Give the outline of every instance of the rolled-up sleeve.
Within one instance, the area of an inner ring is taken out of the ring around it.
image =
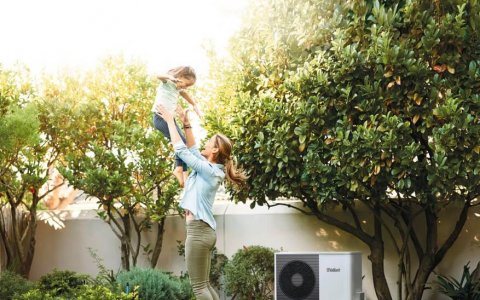
[[[190,150],[194,147],[191,147],[189,150],[183,142],[179,142],[173,145],[174,149],[176,155],[190,167],[194,170],[198,172],[202,176],[215,176],[214,170],[211,164],[204,158],[200,158]],[[197,149],[198,154],[201,156]]]
[[[198,158],[202,160],[206,160],[206,158],[202,156],[197,146],[194,143],[194,145],[189,148],[188,148],[190,152],[196,156]]]

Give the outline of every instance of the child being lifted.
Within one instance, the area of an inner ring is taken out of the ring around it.
[[[177,108],[179,96],[181,96],[192,105],[194,110],[201,119],[202,113],[197,104],[189,95],[186,91],[187,88],[193,85],[196,81],[196,74],[193,68],[189,66],[181,66],[170,70],[166,74],[158,75],[157,78],[161,81],[157,89],[156,94],[155,101],[152,107],[154,127],[160,131],[170,142],[171,139],[167,123],[159,114],[159,106],[162,106],[173,115]],[[175,159],[175,168],[173,173],[177,179],[181,187],[183,187],[187,176],[187,166],[176,154]],[[185,144],[185,137],[177,123],[175,122],[176,128]]]

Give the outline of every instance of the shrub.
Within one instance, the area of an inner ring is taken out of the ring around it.
[[[39,287],[41,291],[50,293],[54,296],[64,296],[68,297],[79,287],[86,284],[88,281],[92,280],[90,276],[82,274],[77,273],[72,271],[61,271],[55,270],[43,276],[39,280]]]
[[[96,285],[82,285],[70,291],[69,295],[64,295],[56,297],[52,296],[49,292],[45,292],[37,288],[29,291],[21,295],[14,298],[14,300],[61,300],[65,299],[86,300],[133,300],[138,299],[135,292],[128,295],[124,293],[120,292],[113,292],[108,288],[104,286]]]
[[[438,291],[448,296],[454,300],[480,300],[480,263],[478,264],[476,269],[470,274],[468,263],[464,266],[464,270],[460,282],[453,277],[441,275],[437,275],[437,280],[436,282]]]
[[[236,252],[232,258],[225,267],[225,286],[227,294],[231,295],[237,299],[254,299],[258,300],[265,299],[273,299],[272,295],[274,275],[274,249],[259,246],[245,247]]]
[[[195,296],[190,282],[188,274],[182,275],[179,279],[181,290],[182,300],[195,300]]]
[[[104,286],[98,285],[85,285],[80,287],[76,290],[74,295],[74,299],[81,300],[95,300],[99,299],[106,300],[129,300],[138,299],[136,292],[129,293],[128,295],[122,292],[115,292]]]
[[[150,268],[146,269],[140,268],[134,268],[129,271],[120,272],[117,276],[117,282],[121,285],[122,290],[126,290],[127,284],[132,289],[137,286],[140,299],[151,300],[172,299],[170,300],[179,299],[190,299],[188,295],[184,294],[184,282],[182,285],[181,280],[159,270]]]
[[[16,296],[12,299],[17,300],[56,300],[60,298],[56,297],[55,297],[51,295],[51,294],[47,292],[43,292],[43,291],[37,288],[30,290],[27,292]]]
[[[33,283],[32,283],[18,274],[9,271],[5,271],[0,274],[0,299],[5,300],[13,299],[15,294],[22,294],[33,288]]]
[[[92,279],[90,283],[94,285],[99,285],[107,287],[113,291],[118,291],[119,287],[116,281],[116,277],[118,274],[118,272],[115,274],[113,270],[107,268],[103,263],[103,259],[98,256],[94,249],[88,248],[91,257],[94,259],[97,266],[98,272],[96,277]]]

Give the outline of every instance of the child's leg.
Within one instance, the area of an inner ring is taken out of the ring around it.
[[[154,127],[158,130],[170,141],[171,141],[168,125],[166,121],[161,117],[158,115],[154,113],[153,120]]]
[[[186,173],[187,175],[187,166],[185,162],[183,162],[176,154],[175,159],[175,167],[174,174],[177,179],[179,183],[180,187],[184,187],[184,182],[185,182],[187,178]]]
[[[186,171],[187,167],[185,163],[175,154],[175,169],[173,173],[175,177],[176,177],[178,181],[180,186],[183,187],[185,179],[184,175],[184,171]],[[171,140],[168,125],[164,119],[156,114],[154,114],[153,122],[155,128],[159,130],[170,142]],[[176,127],[178,132],[179,132],[180,136],[184,143],[186,143],[186,140],[184,136],[177,123],[175,122]]]
[[[174,171],[173,173],[177,180],[181,188],[182,187],[183,189],[185,180],[183,173],[183,168],[180,164],[180,166],[176,166]]]
[[[185,182],[187,178],[186,175],[187,167],[186,163],[181,160],[176,154],[175,156],[175,169],[174,174],[176,177],[178,181],[180,186],[183,187]],[[183,133],[176,122],[175,120],[175,124],[178,132],[183,142],[186,144],[186,141],[185,137]]]

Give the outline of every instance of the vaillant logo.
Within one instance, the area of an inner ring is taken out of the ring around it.
[[[327,268],[327,272],[339,272],[342,270],[339,268]]]

